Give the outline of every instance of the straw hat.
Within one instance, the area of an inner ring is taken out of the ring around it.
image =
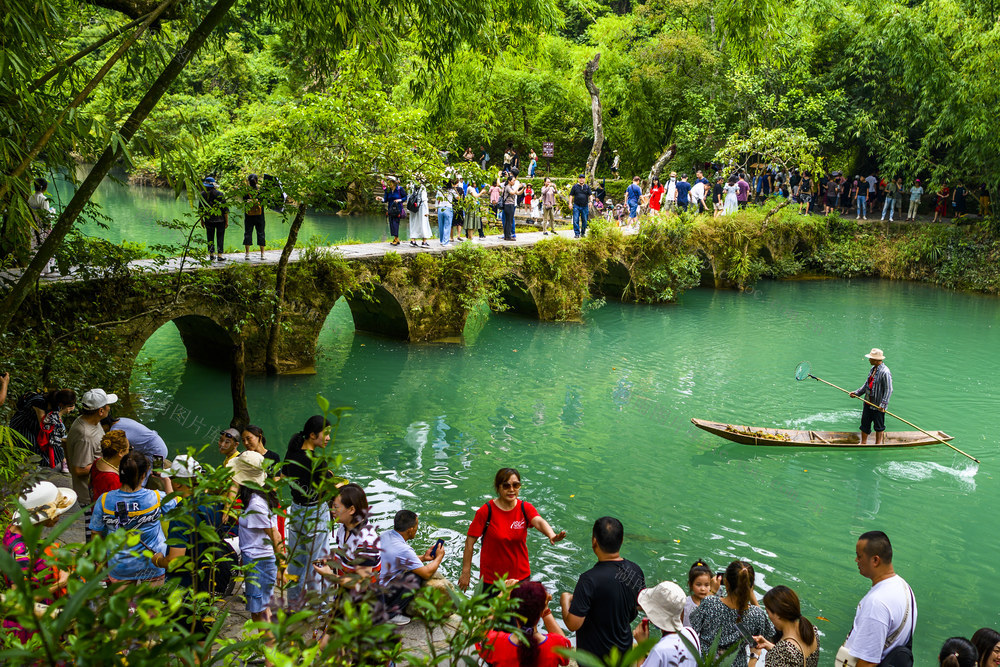
[[[248,482],[252,482],[262,487],[267,475],[263,469],[264,457],[260,453],[248,450],[233,458],[226,465],[233,470],[233,480],[237,483],[242,485]]]
[[[863,356],[869,359],[880,360],[886,359],[882,350],[878,348],[872,348],[871,352]]]
[[[643,589],[638,595],[638,602],[652,624],[665,632],[678,632],[683,628],[682,615],[686,598],[685,594],[678,584],[670,581],[665,581],[652,588]]]
[[[31,523],[36,524],[51,520],[69,510],[77,502],[77,495],[72,489],[58,487],[50,481],[40,481],[30,489],[25,491],[18,499],[19,503],[30,515]]]

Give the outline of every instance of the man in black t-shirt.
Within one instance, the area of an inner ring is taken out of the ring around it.
[[[615,646],[623,653],[632,647],[631,623],[638,614],[638,594],[645,586],[644,574],[638,565],[621,557],[619,553],[623,540],[624,530],[621,521],[611,517],[602,517],[595,522],[592,535],[592,547],[599,560],[594,567],[580,576],[573,594],[563,592],[561,598],[563,619],[568,629],[577,632],[577,648],[604,659]]]

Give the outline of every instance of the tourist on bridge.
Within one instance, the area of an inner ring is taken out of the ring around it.
[[[576,632],[577,647],[603,660],[614,647],[624,653],[633,646],[631,624],[638,614],[638,595],[645,587],[644,573],[638,565],[620,556],[620,552],[624,537],[624,527],[618,519],[611,517],[601,517],[594,523],[591,547],[599,560],[591,569],[581,575],[572,594],[563,591],[560,598],[564,623],[569,630]]]
[[[664,188],[660,183],[658,177],[653,177],[648,193],[649,201],[649,207],[651,215],[655,216],[660,212],[661,206],[661,200],[664,192]]]
[[[732,175],[729,179],[727,184],[724,188],[725,195],[723,213],[725,216],[736,212],[739,207],[738,193],[739,191],[737,175]]]
[[[534,178],[537,166],[537,155],[534,150],[530,150],[529,157],[529,178]]]
[[[466,238],[472,241],[474,232],[478,232],[478,238],[482,239],[485,238],[484,226],[481,205],[479,199],[485,192],[485,188],[477,187],[474,181],[469,183],[466,190],[465,221]]]
[[[626,190],[626,201],[629,212],[629,219],[630,223],[634,223],[638,219],[640,200],[642,197],[642,190],[640,178],[638,176],[634,176],[631,183]]]
[[[394,515],[393,528],[380,534],[378,541],[381,564],[378,583],[386,589],[383,599],[391,616],[390,621],[398,625],[403,625],[409,622],[407,609],[412,597],[412,593],[437,573],[445,554],[443,540],[439,540],[433,547],[429,547],[424,554],[418,556],[413,547],[408,543],[416,537],[420,521],[416,513],[402,508]]]
[[[428,241],[432,234],[429,219],[428,195],[426,188],[423,184],[411,182],[409,186],[410,195],[407,200],[410,246],[418,247],[417,239],[421,241],[420,247],[430,247]]]
[[[683,212],[687,212],[689,206],[692,187],[688,180],[687,174],[682,174],[676,185],[677,201],[677,208]]]
[[[499,591],[492,585],[501,580],[526,580],[531,574],[527,546],[527,536],[529,528],[534,528],[546,536],[553,545],[565,538],[565,530],[557,534],[532,505],[519,499],[519,494],[522,483],[519,471],[513,468],[501,468],[495,476],[494,485],[497,497],[483,505],[477,510],[468,530],[463,556],[462,570],[458,585],[463,589],[468,587],[471,577],[472,558],[475,544],[481,536],[483,542],[480,554],[480,574],[484,587],[490,587],[493,595]]]
[[[542,227],[543,235],[548,235],[550,231],[555,234],[554,224],[555,218],[556,194],[556,188],[552,183],[550,178],[546,176],[541,193],[542,215]]]
[[[677,181],[677,175],[675,171],[671,171],[669,177],[662,200],[662,209],[668,212],[672,212],[676,209],[677,195],[677,191],[676,187]]]
[[[884,420],[887,406],[893,390],[891,374],[887,366],[883,363],[885,358],[882,350],[874,347],[869,354],[864,355],[869,361],[872,367],[866,381],[857,391],[849,393],[851,397],[867,397],[863,406],[861,424],[861,444],[866,444],[873,427],[876,433],[876,445],[882,444],[885,430]],[[872,407],[871,403],[878,407]]]
[[[247,179],[249,191],[243,195],[245,210],[243,243],[245,248],[245,260],[250,261],[250,250],[255,232],[261,260],[265,260],[265,216],[258,185],[258,174],[250,173]]]
[[[857,667],[873,667],[880,664],[913,664],[912,641],[917,619],[917,609],[913,592],[905,580],[894,572],[892,546],[886,534],[880,531],[869,531],[861,535],[856,544],[856,561],[860,575],[871,580],[872,587],[858,605],[852,629],[846,641],[837,654],[837,660],[855,658]]]
[[[453,185],[450,180],[445,179],[440,187],[436,190],[435,200],[437,216],[438,232],[438,239],[441,246],[445,246],[450,243],[451,231],[454,213],[453,207],[453,203],[455,196]]]
[[[750,185],[745,179],[745,173],[740,172],[737,184],[738,191],[737,194],[738,207],[742,209],[746,207],[749,199]]]
[[[503,239],[509,241],[516,240],[515,213],[518,195],[523,191],[524,186],[519,183],[515,174],[511,172],[508,176],[502,192],[503,226]]]
[[[906,221],[913,221],[915,219],[921,198],[924,193],[924,188],[922,187],[920,179],[915,179],[914,184],[910,189],[910,195],[909,206]]]
[[[947,219],[947,212],[949,200],[951,196],[951,192],[947,184],[948,183],[942,183],[936,194],[935,209],[935,214],[932,222],[936,223],[940,219],[943,221]]]
[[[407,197],[407,191],[401,187],[398,181],[394,176],[390,176],[388,185],[382,198],[387,207],[387,215],[390,234],[392,237],[391,245],[397,246],[400,244],[399,233],[400,219],[402,215]]]
[[[617,149],[613,151],[613,158],[611,168],[612,175],[615,181],[620,179],[619,173],[620,165],[620,157]]]
[[[204,189],[201,194],[198,210],[201,224],[206,231],[209,255],[209,260],[222,262],[226,259],[222,256],[225,251],[224,241],[225,231],[229,222],[229,210],[226,204],[225,195],[218,188],[214,177],[209,176],[204,179],[203,184]]]
[[[586,182],[585,175],[581,173],[578,177],[578,182],[572,186],[570,193],[573,209],[573,225],[575,238],[579,238],[586,235],[590,204],[592,200],[593,194],[590,187]]]

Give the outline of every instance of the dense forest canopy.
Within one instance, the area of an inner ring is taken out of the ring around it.
[[[25,205],[33,178],[96,160],[101,173],[113,164],[191,193],[205,173],[237,185],[248,172],[276,173],[296,200],[327,208],[341,204],[349,190],[370,191],[384,173],[431,176],[442,170],[443,150],[454,161],[470,146],[478,159],[482,146],[497,167],[508,144],[525,157],[551,141],[556,152],[550,165],[541,159],[540,172],[568,176],[581,170],[594,142],[590,97],[583,81],[584,64],[601,53],[595,80],[602,99],[605,140],[597,175],[607,177],[613,150],[622,158],[622,175],[646,174],[668,147],[676,146],[670,168],[685,171],[705,163],[735,159],[733,146],[753,149],[747,137],[801,137],[824,158],[823,169],[920,177],[932,186],[955,177],[995,188],[1000,180],[1000,137],[996,131],[1000,76],[1000,4],[992,0],[465,0],[347,0],[332,4],[310,0],[164,0],[158,4],[128,0],[100,0],[90,5],[64,0],[4,0],[0,94],[4,97],[0,150],[5,252],[33,225]],[[86,206],[87,184],[60,217],[44,255],[51,256]]]

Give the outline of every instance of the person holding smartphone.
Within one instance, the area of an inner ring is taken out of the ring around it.
[[[417,514],[409,510],[401,509],[394,516],[393,528],[382,533],[379,538],[379,547],[382,567],[379,574],[379,584],[386,588],[383,600],[392,615],[390,621],[398,625],[404,625],[410,621],[406,613],[409,602],[412,598],[411,593],[436,574],[445,554],[443,540],[439,540],[423,554],[418,556],[413,547],[407,543],[414,539],[418,531],[419,521]]]
[[[772,637],[776,630],[765,612],[757,604],[754,592],[755,572],[751,563],[737,560],[730,563],[725,572],[725,580],[727,595],[723,597],[707,596],[692,614],[691,627],[699,634],[702,654],[706,655],[716,638],[719,637],[718,650],[720,654],[735,644],[740,644],[732,663],[733,667],[747,667],[750,657],[750,647],[757,648],[753,636]]]

